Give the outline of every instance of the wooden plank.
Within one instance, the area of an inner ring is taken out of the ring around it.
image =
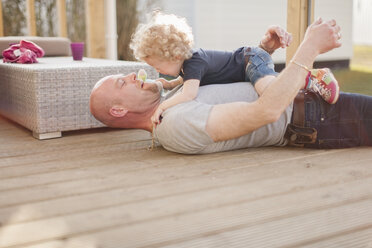
[[[58,36],[63,37],[68,37],[67,32],[67,28],[66,9],[66,4],[65,0],[57,0],[57,5],[58,23]]]
[[[105,21],[104,16],[104,0],[85,0],[86,12],[86,21],[87,43],[87,56],[95,58],[105,58],[106,53],[105,46],[105,32],[104,25]]]
[[[362,227],[372,228],[372,196],[370,179],[349,186],[348,184],[323,191],[316,190],[306,191],[260,199],[255,201],[246,201],[242,200],[228,203],[220,202],[217,199],[224,195],[217,192],[213,194],[203,194],[210,197],[206,199],[197,194],[191,199],[177,196],[173,199],[161,199],[146,203],[140,203],[129,206],[122,206],[43,220],[5,226],[2,233],[6,235],[3,241],[4,245],[27,245],[27,243],[48,241],[52,239],[79,240],[95,240],[98,247],[119,247],[121,243],[129,247],[189,247],[242,247],[249,242],[254,247],[264,247],[265,243],[269,247],[288,246],[297,244],[304,240],[309,241],[349,232]],[[209,203],[216,203],[221,205],[208,206]]]
[[[2,191],[0,197],[0,206],[4,206],[15,205],[44,200],[48,200],[50,197],[54,198],[94,192],[109,189],[125,187],[125,188],[159,184],[163,183],[168,177],[170,181],[186,181],[192,178],[210,174],[217,178],[225,173],[234,175],[238,171],[242,174],[235,177],[236,183],[241,180],[265,178],[272,176],[272,173],[266,172],[267,168],[262,171],[253,169],[262,164],[272,165],[275,173],[279,168],[290,173],[294,173],[295,169],[287,166],[292,164],[296,169],[298,164],[298,169],[302,172],[303,166],[299,161],[307,161],[303,156],[299,157],[275,162],[271,162],[273,157],[269,157],[267,162],[262,161],[249,163],[252,159],[248,157],[231,157],[225,156],[224,162],[219,162],[219,157],[212,161],[199,159],[195,156],[194,159],[179,159],[166,158],[167,153],[159,153],[157,157],[147,158],[141,153],[137,153],[137,156],[130,160],[126,154],[124,158],[113,158],[113,160],[106,159],[102,166],[82,168],[79,170],[66,171],[55,174],[48,174],[32,177],[28,178],[10,179],[2,179]],[[328,154],[328,156],[324,156],[317,155],[321,164],[326,163],[333,154]],[[108,181],[103,181],[99,184],[95,183],[97,178],[104,174],[111,179]],[[171,175],[175,173],[180,174],[176,179],[172,179]],[[340,158],[338,168],[341,168],[344,164]],[[55,193],[55,188],[64,189]],[[73,174],[80,175],[81,179]],[[125,174],[125,180],[121,176]],[[23,180],[26,183],[22,186]],[[137,170],[133,169],[135,167],[139,168]],[[123,162],[127,159],[127,163]],[[65,164],[69,164],[68,160]],[[7,184],[11,184],[10,188]],[[133,164],[133,167],[128,165]]]
[[[372,247],[372,228],[362,228],[364,229],[355,230],[355,232],[349,232],[338,236],[321,239],[319,241],[301,245],[302,248],[317,248],[321,247],[332,248],[349,247],[358,248],[367,248]]]
[[[338,188],[347,187],[344,193],[346,196],[350,191],[359,190],[359,194],[369,194],[363,187],[372,188],[371,174],[356,167],[356,171],[363,176],[356,178],[346,174],[353,165],[349,165],[347,169],[343,167],[333,180],[319,176],[319,172],[309,174],[307,179],[297,170],[292,174],[287,170],[283,170],[283,174],[265,177],[259,173],[256,179],[253,173],[248,175],[246,171],[239,171],[243,176],[236,176],[232,173],[228,173],[222,181],[223,173],[216,173],[213,178],[221,178],[221,181],[202,176],[185,178],[177,180],[165,180],[157,183],[129,186],[125,184],[119,185],[114,181],[112,187],[107,184],[105,190],[54,198],[52,194],[47,199],[23,204],[16,206],[28,211],[14,214],[15,206],[0,206],[0,222],[11,224],[34,221],[59,216],[64,216],[93,211],[106,208],[111,209],[122,206],[133,206],[134,210],[140,205],[147,205],[152,206],[163,199],[169,202],[182,202],[182,199],[198,199],[198,208],[209,208],[213,205],[230,204],[234,202],[253,201],[265,198],[278,197],[299,192],[315,191],[328,192],[325,188],[332,187]],[[27,190],[29,194],[35,195],[39,189]],[[334,173],[336,167],[331,170],[326,170],[327,173]],[[62,191],[63,187],[54,187],[54,193],[58,189]],[[80,187],[92,187],[92,185],[84,184]],[[22,196],[15,192],[14,197]],[[185,210],[191,207],[184,204]],[[319,178],[311,181],[310,177]],[[142,182],[141,177],[136,178]],[[340,185],[341,179],[343,183]]]
[[[4,36],[4,32],[3,21],[3,16],[2,5],[2,1],[0,1],[0,37]]]
[[[303,39],[307,26],[313,22],[314,16],[314,0],[287,0],[287,29],[289,33],[292,33],[293,39],[292,43],[287,49],[286,55],[286,59],[287,65]],[[310,17],[309,15],[310,12]]]
[[[104,150],[97,145],[90,145],[85,150],[79,146],[75,150],[73,146],[68,149],[58,150],[58,146],[54,149],[50,149],[45,152],[39,152],[34,156],[20,156],[27,162],[18,166],[12,165],[0,167],[0,177],[2,180],[12,178],[23,178],[22,182],[26,183],[27,177],[37,175],[39,179],[46,177],[52,176],[52,174],[75,169],[83,169],[87,167],[94,169],[100,169],[103,165],[107,169],[111,166],[105,165],[109,159],[113,160],[126,157],[122,164],[126,169],[139,168],[134,166],[136,161],[140,161],[147,166],[140,169],[150,168],[157,163],[162,163],[162,168],[172,168],[177,167],[177,164],[185,165],[190,164],[190,170],[198,165],[190,163],[200,163],[217,161],[221,156],[204,155],[200,158],[192,157],[179,161],[180,155],[168,152],[161,148],[152,152],[147,150],[150,140],[140,141],[132,143],[117,143],[113,141],[112,146]],[[317,150],[306,150],[302,153],[295,150],[268,148],[245,151],[238,153],[230,152],[226,157],[226,161],[231,161],[232,165],[222,161],[217,167],[227,169],[257,165],[257,163],[264,163],[273,162],[273,155],[276,154],[275,162],[289,161],[299,159],[305,159],[315,156],[322,156],[327,154],[330,156],[342,152],[338,150],[326,152]],[[8,164],[18,160],[19,156],[5,160]],[[258,159],[251,159],[247,156],[262,156]],[[46,156],[46,160],[39,160],[38,157]],[[235,163],[240,156],[242,163]],[[82,161],[78,164],[71,163],[74,161]],[[10,186],[10,182],[3,184]],[[269,149],[271,153],[265,154]],[[93,159],[98,159],[95,163]],[[88,163],[84,167],[83,163]],[[64,178],[59,175],[58,178]],[[163,156],[167,156],[165,160]]]
[[[221,153],[193,156],[172,153],[160,148],[150,151],[145,149],[150,142],[148,133],[137,130],[111,130],[107,129],[67,132],[62,139],[43,141],[34,140],[27,130],[0,117],[0,213],[0,247],[44,248],[77,247],[178,247],[246,247],[248,243],[253,247],[369,247],[368,230],[372,229],[372,164],[371,147],[325,150],[268,147],[238,150]]]
[[[0,145],[0,168],[23,166],[35,169],[40,164],[47,161],[53,161],[65,158],[67,153],[75,158],[87,156],[92,153],[103,154],[111,150],[117,152],[121,149],[126,149],[129,151],[137,149],[141,149],[145,150],[151,144],[150,135],[148,132],[137,130],[107,130],[92,130],[91,133],[81,133],[81,141],[74,136],[64,135],[63,139],[49,140],[43,142],[35,139],[31,136],[29,132],[19,137],[14,130],[2,133],[4,139],[9,139],[9,141]],[[82,148],[81,143],[87,144]],[[22,168],[17,172],[22,173]],[[31,162],[34,166],[28,166]],[[18,147],[22,143],[22,148]],[[103,150],[102,146],[107,146]]]
[[[302,242],[312,242],[332,236],[339,236],[372,227],[371,219],[367,220],[363,220],[363,218],[372,218],[372,211],[368,211],[368,208],[372,207],[372,200],[366,200],[360,202],[317,211],[312,211],[296,216],[291,216],[281,219],[275,219],[262,222],[258,221],[246,226],[244,223],[236,228],[227,229],[224,232],[214,231],[211,227],[203,225],[207,219],[198,219],[194,231],[185,230],[181,225],[177,225],[174,230],[184,230],[191,235],[183,239],[191,239],[185,242],[179,243],[182,239],[175,239],[168,241],[163,241],[165,237],[175,236],[171,234],[166,235],[162,232],[171,231],[163,226],[155,225],[152,227],[159,232],[154,233],[157,243],[152,243],[151,247],[173,248],[200,247],[244,247],[245,243],[253,247],[280,247],[293,248],[302,247]],[[203,233],[199,236],[196,232],[206,228],[212,229],[210,233]],[[137,240],[132,243],[138,245],[146,244],[143,240]],[[185,221],[185,228],[191,228],[187,224],[191,222],[186,220],[182,216],[180,219]],[[105,247],[115,247],[109,244],[109,241],[105,236]],[[130,235],[129,233],[122,233],[123,236]],[[367,247],[368,243],[364,243],[362,247]],[[148,231],[147,235],[152,235]],[[240,218],[244,219],[244,215]],[[125,232],[124,229],[119,230]],[[96,237],[97,239],[102,237]]]
[[[360,230],[358,228],[355,232],[351,232],[332,238],[328,239],[318,242],[312,242],[312,244],[300,246],[303,248],[321,248],[319,247],[332,248],[348,247],[357,248],[369,248],[372,243],[372,228],[364,228]],[[71,241],[65,241],[59,240],[61,241],[53,241],[40,244],[23,247],[24,248],[56,248],[65,247],[66,243],[70,244],[75,243],[71,246],[76,247],[94,247],[94,244],[99,242],[91,240]],[[178,248],[183,248],[179,246],[175,246]],[[168,248],[172,247],[170,244]],[[206,245],[202,247],[207,247]],[[215,245],[211,247],[216,247]]]
[[[35,9],[35,1],[33,0],[26,0],[27,8],[27,21],[28,35],[32,36],[36,36],[37,34],[36,26]]]
[[[128,193],[125,197],[125,201],[136,201],[150,197],[162,197],[184,192],[195,192],[202,189],[214,187],[219,188],[229,185],[239,185],[245,182],[253,183],[249,187],[258,193],[255,193],[248,189],[244,192],[255,197],[261,190],[257,191],[257,187],[264,189],[266,188],[265,184],[269,181],[274,183],[269,185],[267,192],[271,194],[276,194],[277,190],[289,191],[299,187],[303,189],[320,185],[324,185],[336,183],[340,180],[347,181],[354,179],[356,172],[361,178],[370,176],[370,168],[366,165],[371,163],[371,159],[363,161],[359,160],[352,164],[340,162],[348,156],[343,156],[332,165],[327,166],[323,164],[331,158],[329,156],[324,158],[319,158],[319,163],[323,166],[317,170],[307,170],[300,161],[304,159],[298,159],[291,161],[284,161],[274,164],[266,164],[264,168],[255,166],[237,169],[231,168],[231,170],[215,168],[216,164],[201,163],[193,169],[186,165],[178,164],[179,168],[171,168],[167,167],[162,170],[158,168],[134,171],[125,171],[117,170],[115,174],[105,174],[104,167],[100,174],[92,178],[84,178],[83,172],[72,171],[71,176],[76,173],[81,176],[81,180],[58,182],[58,177],[53,177],[57,182],[54,184],[43,185],[13,190],[2,191],[0,195],[1,208],[7,208],[44,201],[56,200],[62,198],[80,197],[83,199],[85,194],[88,198],[93,194],[107,193],[109,195],[112,190],[115,194],[122,189]],[[318,179],[320,173],[333,175],[333,178],[321,177]],[[101,180],[97,185],[97,180],[103,175],[109,180]],[[272,188],[273,185],[284,185],[277,189]],[[177,187],[179,184],[183,185],[182,190]],[[179,175],[176,179],[171,176],[175,174]],[[202,168],[209,165],[209,170]],[[139,192],[146,189],[145,194]],[[209,176],[204,179],[205,174]],[[348,173],[353,170],[355,173]],[[209,172],[212,168],[213,173]],[[307,173],[304,175],[304,169]]]

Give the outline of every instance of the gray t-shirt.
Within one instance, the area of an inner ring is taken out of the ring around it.
[[[163,114],[163,118],[161,123],[155,130],[154,135],[162,146],[167,150],[179,153],[190,154],[195,154],[210,153],[251,147],[272,146],[281,146],[287,144],[283,136],[287,125],[290,121],[292,112],[292,103],[276,122],[269,124],[258,129],[249,134],[237,138],[219,142],[214,142],[210,136],[206,133],[206,126],[209,114],[214,105],[239,101],[254,102],[258,97],[252,83],[243,83],[210,85],[204,86],[199,88],[198,96],[192,101],[179,104],[168,109]],[[169,92],[165,97],[165,100],[180,91],[182,87],[182,85]]]

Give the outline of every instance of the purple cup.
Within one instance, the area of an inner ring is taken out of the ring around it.
[[[81,61],[83,57],[84,49],[84,42],[73,42],[69,45],[71,46],[71,50],[73,58],[73,60]]]

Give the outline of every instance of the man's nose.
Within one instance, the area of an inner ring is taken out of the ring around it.
[[[137,73],[133,72],[129,74],[128,77],[130,80],[130,82],[135,83],[136,81],[136,74]]]

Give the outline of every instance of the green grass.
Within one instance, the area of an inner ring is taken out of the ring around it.
[[[346,70],[334,70],[333,72],[339,83],[341,91],[359,93],[363,94],[372,95],[372,47],[368,46],[354,46],[354,55],[351,61],[350,69]]]
[[[351,92],[372,95],[372,71],[370,72],[355,70],[335,70],[333,72],[340,85],[340,90],[346,92]]]
[[[353,55],[352,61],[352,65],[356,67],[365,67],[369,68],[372,73],[372,46],[354,46],[353,49],[354,57]]]

